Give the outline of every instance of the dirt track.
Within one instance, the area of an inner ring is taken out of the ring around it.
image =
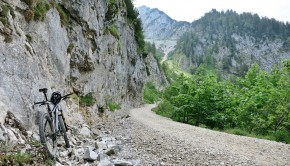
[[[156,115],[154,112],[150,111],[155,105],[145,105],[144,107],[130,110],[130,115],[131,117],[124,120],[118,125],[118,129],[116,134],[121,135],[126,140],[124,149],[121,154],[123,157],[134,161],[136,165],[267,165],[271,166],[278,165],[290,165],[290,145],[264,140],[234,135],[210,130],[189,125],[172,121],[173,120]]]

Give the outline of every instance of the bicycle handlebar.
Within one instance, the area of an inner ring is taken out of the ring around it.
[[[70,98],[68,97],[74,93],[72,93],[62,96],[63,101],[64,100],[68,98]]]
[[[34,105],[38,105],[38,103],[41,107],[41,105],[45,105],[50,103],[50,101],[43,101],[39,102],[34,102]],[[68,97],[74,93],[72,93],[62,96],[62,100],[64,100],[68,98],[70,98]]]
[[[39,103],[40,107],[42,105],[48,104],[50,102],[48,101],[43,101],[39,102],[34,102],[34,105],[38,105]]]

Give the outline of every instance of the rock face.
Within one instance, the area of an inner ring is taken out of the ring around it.
[[[140,18],[141,18],[143,24],[144,32],[146,39],[164,40],[166,39],[177,40],[179,37],[190,29],[191,29],[191,24],[187,22],[183,21],[178,21],[174,20],[167,15],[163,12],[155,8],[153,9],[149,8],[145,6],[137,7],[140,14]]]
[[[123,105],[138,105],[143,102],[143,88],[147,75],[145,71],[145,64],[142,55],[137,52],[137,45],[135,41],[133,26],[128,23],[126,19],[126,8],[123,2],[118,3],[118,10],[109,21],[107,17],[108,13],[108,2],[104,0],[85,0],[59,1],[55,4],[50,4],[47,13],[45,13],[42,20],[29,19],[29,11],[33,10],[36,4],[29,6],[21,0],[0,1],[0,15],[1,19],[0,26],[0,115],[4,115],[9,111],[13,112],[17,118],[21,120],[28,129],[35,126],[37,109],[32,107],[34,101],[43,101],[43,94],[39,93],[38,89],[46,87],[49,95],[54,91],[59,91],[63,94],[73,92],[77,94],[75,101],[78,101],[80,96],[84,96],[90,94],[95,101],[95,106],[106,106],[107,100]],[[110,30],[113,26],[119,36],[114,35]],[[79,109],[78,106],[71,104],[72,109]],[[69,19],[66,24],[64,20],[65,16]],[[0,117],[0,121],[3,125],[3,119]]]

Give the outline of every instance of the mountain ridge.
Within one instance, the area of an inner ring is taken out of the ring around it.
[[[275,19],[261,18],[257,14],[245,13],[239,14],[232,10],[229,10],[225,12],[219,12],[214,9],[207,13],[201,18],[191,23],[187,23],[188,26],[182,26],[183,22],[180,23],[181,27],[175,27],[175,29],[183,29],[179,33],[175,33],[174,29],[163,30],[167,28],[162,26],[167,24],[162,22],[162,17],[159,20],[150,20],[153,16],[157,18],[164,16],[161,15],[143,16],[145,8],[139,12],[144,26],[145,39],[150,39],[154,42],[154,39],[160,43],[158,40],[176,40],[175,51],[172,52],[171,57],[172,61],[179,62],[179,67],[186,71],[191,72],[201,64],[203,63],[216,69],[228,74],[243,75],[253,63],[257,63],[264,69],[269,70],[274,64],[278,64],[284,59],[290,58],[289,43],[290,45],[290,24],[277,21]],[[150,8],[146,8],[148,14],[150,12]],[[179,25],[177,21],[174,25]],[[156,31],[160,34],[155,35]],[[156,37],[152,40],[152,36]],[[155,23],[150,23],[152,21]]]

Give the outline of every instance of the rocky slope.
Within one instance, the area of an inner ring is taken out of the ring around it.
[[[49,95],[53,91],[60,91],[62,94],[72,92],[76,93],[69,108],[78,115],[79,101],[83,96],[91,96],[95,102],[94,106],[82,109],[97,111],[99,105],[106,107],[107,103],[110,102],[124,106],[129,105],[138,105],[143,102],[143,87],[147,77],[145,70],[146,65],[145,60],[138,51],[138,47],[135,41],[134,34],[134,29],[126,17],[126,6],[125,2],[118,1],[113,3],[103,0],[95,0],[53,1],[49,3],[45,1],[7,0],[2,0],[0,4],[0,59],[1,63],[0,70],[0,124],[4,122],[3,118],[10,110],[24,125],[28,129],[34,128],[37,121],[37,110],[31,106],[36,101],[41,101],[43,98],[42,94],[37,89],[45,87],[49,89]],[[111,13],[111,8],[118,10]],[[152,63],[157,60],[151,58]],[[153,68],[154,72],[159,68]],[[155,79],[161,81],[159,77]]]

